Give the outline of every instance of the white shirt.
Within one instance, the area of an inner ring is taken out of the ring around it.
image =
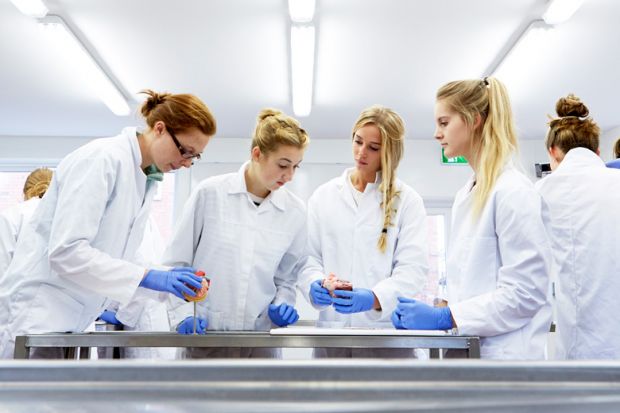
[[[248,194],[244,174],[249,162],[241,167],[238,172],[209,178],[201,182],[192,194],[175,229],[174,236],[164,256],[164,264],[175,266],[190,266],[204,271],[211,281],[208,297],[198,304],[198,316],[207,319],[209,330],[267,330],[272,326],[267,314],[269,303],[295,305],[295,286],[297,279],[297,266],[303,257],[306,240],[306,209],[304,203],[284,187],[270,193],[260,205],[256,206]],[[178,304],[171,312],[171,324],[175,326],[188,316],[193,315],[193,304],[173,299]]]
[[[140,168],[141,156],[135,128],[126,128],[116,137],[95,140],[74,151],[62,160],[55,173],[50,186],[19,241],[12,261],[0,286],[0,354],[4,357],[12,357],[14,336],[26,333],[39,333],[51,331],[82,331],[114,300],[124,304],[131,299],[144,275],[145,267],[131,263],[142,240],[155,186],[147,186],[146,176]]]
[[[300,278],[299,287],[311,304],[309,293],[311,283],[333,272],[341,279],[351,281],[354,288],[371,289],[377,297],[382,309],[353,314],[339,314],[331,307],[317,307],[320,311],[318,325],[336,327],[348,326],[365,327],[391,327],[390,317],[398,302],[397,297],[402,296],[410,297],[421,291],[426,281],[428,269],[426,215],[421,197],[410,187],[397,179],[395,184],[401,195],[395,203],[396,212],[392,219],[393,226],[388,228],[386,252],[382,254],[377,245],[383,227],[384,215],[381,205],[383,194],[379,191],[380,173],[376,182],[367,184],[357,206],[348,182],[354,169],[348,169],[340,177],[333,179],[319,187],[310,198],[308,205],[308,260]]]
[[[447,264],[447,281],[448,303],[460,334],[481,336],[481,357],[495,359],[543,359],[546,340],[551,321],[551,309],[547,298],[551,257],[551,251],[547,233],[549,224],[548,210],[528,179],[508,164],[500,175],[478,220],[471,219],[474,177],[457,193],[453,207],[449,254]]]
[[[607,168],[603,161],[593,152],[584,148],[575,148],[568,152],[556,170],[536,184],[538,190],[550,207],[552,222],[552,241],[555,263],[557,331],[559,337],[556,354],[558,358],[577,359],[620,359],[620,335],[615,320],[620,311],[620,243],[617,237],[620,232],[620,170]]]
[[[0,280],[2,279],[5,272],[12,260],[16,245],[24,224],[24,222],[28,221],[34,212],[40,201],[40,197],[33,197],[26,201],[18,203],[12,207],[7,209],[0,214]]]

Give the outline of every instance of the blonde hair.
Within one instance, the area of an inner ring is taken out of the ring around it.
[[[36,197],[42,198],[46,192],[50,184],[53,174],[51,170],[47,168],[38,168],[31,172],[28,176],[25,182],[23,190],[24,198],[26,200]]]
[[[200,99],[193,95],[189,94],[180,94],[158,93],[148,89],[140,92],[148,96],[141,108],[141,112],[149,128],[153,128],[156,122],[160,121],[164,122],[166,129],[174,133],[181,133],[193,128],[196,128],[206,135],[211,136],[215,135],[216,131],[216,121],[210,110]]]
[[[353,128],[352,135],[353,139],[357,131],[367,125],[374,125],[379,129],[381,137],[381,169],[382,181],[379,188],[382,193],[382,201],[381,206],[384,212],[383,227],[377,245],[379,250],[384,253],[387,247],[387,229],[393,225],[392,220],[393,215],[396,213],[395,202],[400,193],[395,186],[396,174],[396,170],[402,157],[404,149],[404,140],[405,128],[403,120],[396,112],[389,108],[378,105],[373,105],[362,112],[358,118]]]
[[[437,100],[445,103],[455,112],[459,114],[464,121],[472,130],[473,135],[471,143],[476,172],[476,181],[472,213],[475,218],[479,217],[493,188],[505,165],[518,150],[518,143],[509,96],[506,88],[500,81],[491,77],[480,80],[465,80],[449,82],[440,88],[437,93]],[[481,127],[476,126],[478,119]]]
[[[266,108],[259,113],[251,144],[251,148],[258,147],[263,154],[267,154],[276,150],[281,145],[286,145],[293,146],[300,149],[305,149],[309,142],[309,137],[305,130],[301,128],[299,122],[293,118],[276,109]]]
[[[545,143],[548,150],[553,147],[557,147],[565,154],[572,149],[579,147],[586,148],[596,153],[599,147],[599,139],[600,129],[596,123],[589,117],[589,111],[586,105],[582,103],[578,97],[572,94],[570,94],[565,97],[560,98],[556,104],[556,112],[559,117],[550,121]]]

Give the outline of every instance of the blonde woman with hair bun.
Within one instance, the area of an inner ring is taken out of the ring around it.
[[[20,233],[25,222],[29,220],[49,186],[52,178],[53,172],[47,168],[38,168],[31,172],[26,179],[23,190],[24,201],[17,204],[12,207],[5,210],[0,214],[0,280],[1,280],[12,259]]]
[[[196,295],[188,286],[200,287],[201,280],[191,268],[153,269],[139,263],[136,255],[144,234],[147,219],[157,187],[156,181],[161,180],[164,172],[190,166],[199,157],[216,130],[215,119],[207,106],[195,95],[162,93],[145,90],[146,98],[140,109],[146,128],[126,127],[117,136],[95,139],[67,155],[59,164],[49,187],[18,241],[12,261],[0,284],[0,358],[12,358],[16,336],[54,331],[82,332],[114,302],[124,305],[140,296],[159,297],[159,294],[147,294],[146,289],[169,293],[182,297],[184,293]],[[56,358],[61,356],[59,349],[36,349],[31,356],[37,358]]]
[[[545,143],[553,172],[538,182],[536,188],[549,206],[551,219],[551,238],[555,263],[552,276],[555,282],[556,346],[556,359],[620,359],[620,334],[613,324],[605,320],[620,312],[620,302],[617,295],[620,290],[620,244],[616,238],[620,230],[620,171],[606,167],[599,155],[599,142],[600,128],[589,115],[588,107],[574,94],[559,99],[556,105],[557,117],[550,121]]]
[[[445,330],[458,328],[459,334],[481,336],[481,357],[488,359],[544,359],[546,340],[551,321],[551,309],[548,299],[551,252],[547,234],[549,225],[547,208],[529,180],[513,164],[518,145],[510,102],[505,86],[496,78],[451,81],[438,89],[435,107],[436,130],[435,137],[448,157],[464,156],[475,173],[456,195],[452,209],[452,220],[447,261],[447,301],[441,306],[433,307],[409,298],[402,298],[392,319],[396,328]]]
[[[320,186],[313,194],[308,203],[309,258],[298,284],[308,300],[319,312],[318,327],[390,327],[390,316],[398,302],[397,297],[401,295],[413,295],[419,292],[425,284],[427,272],[427,244],[426,215],[421,197],[410,187],[396,178],[396,171],[403,155],[405,129],[403,121],[396,111],[376,104],[364,110],[354,124],[351,135],[352,153],[355,166],[344,171],[342,175]],[[414,357],[412,349],[315,349],[314,357]],[[335,277],[351,282],[353,289],[349,291],[338,289],[331,291],[324,287],[324,279],[330,280]]]
[[[250,330],[267,331],[274,327],[283,327],[295,323],[299,317],[295,308],[297,268],[304,255],[306,239],[306,209],[304,203],[284,186],[293,179],[309,142],[309,137],[297,120],[275,109],[263,109],[258,116],[249,151],[250,159],[239,168],[238,172],[211,177],[201,182],[193,191],[176,226],[174,236],[164,256],[164,264],[172,266],[191,266],[202,269],[211,280],[208,297],[197,304],[197,316],[194,320],[193,304],[174,299],[170,309],[171,323],[180,334],[192,334],[197,324],[197,334],[208,334],[210,330]],[[181,354],[181,358],[205,358],[232,357],[236,358],[279,357],[278,349],[260,348],[187,348]]]

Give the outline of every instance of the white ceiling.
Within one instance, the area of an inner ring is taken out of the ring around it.
[[[318,0],[314,21],[317,29],[314,101],[311,116],[300,119],[312,138],[348,138],[353,122],[364,107],[377,103],[393,107],[406,119],[409,138],[432,138],[434,91],[446,81],[482,76],[511,38],[545,10],[546,0]],[[253,127],[256,115],[262,107],[277,107],[291,114],[289,43],[290,24],[286,0],[45,0],[51,12],[62,16],[83,36],[130,98],[140,89],[194,93],[203,99],[217,115],[219,137],[248,137]],[[0,135],[61,136],[104,136],[116,133],[122,127],[136,122],[136,116],[116,117],[67,64],[31,18],[22,15],[9,0],[0,0]],[[522,139],[543,139],[547,114],[553,114],[556,98],[573,91],[583,99],[604,131],[620,125],[618,98],[620,94],[620,21],[620,0],[588,0],[571,20],[555,28],[551,46],[528,59],[516,79],[507,79]]]

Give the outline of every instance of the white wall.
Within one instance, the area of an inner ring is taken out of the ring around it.
[[[620,126],[616,127],[607,131],[602,134],[600,144],[601,158],[607,162],[614,159],[613,154],[613,146],[618,139],[620,139]]]

